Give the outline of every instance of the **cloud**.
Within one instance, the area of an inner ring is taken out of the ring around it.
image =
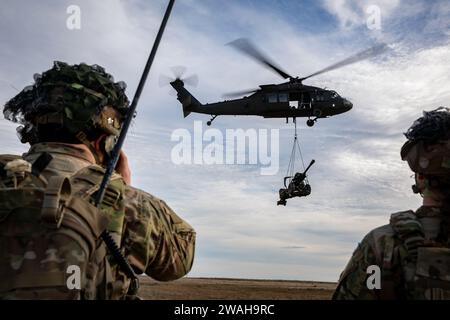
[[[348,28],[354,28],[358,26],[365,25],[371,12],[369,7],[374,6],[379,8],[382,19],[388,19],[396,8],[398,8],[400,4],[400,0],[383,0],[374,2],[369,0],[324,0],[323,3],[324,8],[336,16],[339,21],[341,28],[347,29]]]
[[[132,126],[125,148],[130,157],[134,184],[166,200],[170,206],[196,228],[198,236],[196,258],[192,275],[315,280],[336,280],[358,241],[372,228],[387,223],[390,213],[417,207],[421,199],[410,191],[411,173],[399,156],[399,150],[404,140],[402,134],[422,110],[448,104],[450,94],[445,84],[450,82],[450,48],[448,36],[448,7],[445,3],[433,4],[423,1],[378,1],[383,15],[383,30],[374,33],[365,27],[365,11],[368,1],[329,1],[308,3],[309,17],[298,18],[299,4],[285,1],[228,1],[224,2],[180,1],[175,6],[138,108],[138,116]],[[169,74],[171,65],[184,65],[188,67],[187,75],[197,73],[200,79],[198,87],[190,89],[201,102],[211,102],[221,99],[222,93],[280,81],[279,77],[223,44],[243,36],[250,37],[286,70],[295,75],[306,75],[368,47],[377,41],[387,41],[392,49],[388,54],[310,79],[308,84],[332,88],[355,103],[352,112],[320,121],[312,129],[299,125],[300,141],[305,162],[317,159],[308,176],[313,190],[309,197],[289,200],[287,207],[277,207],[276,202],[291,151],[293,128],[282,120],[253,117],[218,117],[213,126],[224,133],[227,128],[280,129],[280,172],[274,176],[260,176],[260,167],[247,165],[175,165],[169,160],[174,143],[169,139],[174,129],[183,128],[193,131],[193,120],[206,121],[207,116],[193,114],[184,120],[179,102],[158,84],[159,73]],[[77,1],[82,10],[82,30],[70,31],[65,28],[66,8],[71,2],[31,2],[7,0],[0,14],[0,40],[3,45],[0,58],[0,101],[4,102],[17,92],[10,84],[20,89],[31,83],[33,73],[48,69],[55,59],[76,63],[83,61],[102,65],[118,79],[128,82],[127,92],[132,96],[159,25],[167,1]],[[16,143],[15,126],[0,119],[0,143],[3,153],[22,153],[27,147]],[[410,27],[413,23],[426,27],[423,32]],[[426,20],[418,12],[429,12]]]

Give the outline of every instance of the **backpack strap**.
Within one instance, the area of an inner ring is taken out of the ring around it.
[[[396,234],[403,243],[404,244],[408,254],[408,259],[412,262],[416,262],[418,254],[418,248],[424,245],[425,239],[424,235],[424,231],[422,225],[413,211],[409,210],[409,211],[398,212],[391,215],[390,224]]]
[[[54,176],[49,179],[47,187],[45,191],[41,214],[41,218],[44,224],[49,228],[56,229],[60,227],[64,214],[63,208],[65,205],[71,194],[71,186],[70,182],[68,178],[63,176]]]
[[[379,294],[380,300],[395,300],[397,295],[396,293],[397,281],[396,274],[394,273],[393,266],[394,244],[394,239],[390,238],[386,241],[385,253],[383,259],[383,264],[382,283],[381,287],[382,289]]]
[[[386,235],[384,229],[374,233],[374,250],[378,263],[383,268],[382,279],[382,289],[379,294],[380,299],[385,300],[391,300],[396,299],[402,290],[399,286],[399,281],[406,281],[407,286],[408,279],[403,279],[401,273],[401,267],[398,263],[400,258],[403,268],[415,268],[418,255],[418,248],[424,245],[424,233],[422,225],[413,211],[409,210],[391,214],[389,226],[392,230],[390,235]],[[400,245],[397,243],[400,239]]]
[[[396,296],[397,279],[394,268],[395,248],[395,240],[392,235],[392,231],[385,226],[374,230],[373,229],[371,245],[376,260],[376,264],[382,268],[381,290],[376,290],[375,293],[380,300],[394,300]]]
[[[425,242],[425,238],[423,226],[415,214],[412,210],[393,213],[390,219],[390,224],[395,233],[396,237],[400,240],[401,244],[398,248],[398,253],[397,255],[399,260],[397,264],[400,264],[403,273],[398,275],[398,278],[403,280],[403,287],[404,293],[408,295],[414,290],[414,286],[413,282],[418,258],[418,252],[420,247],[424,246]]]
[[[36,176],[37,177],[41,176],[40,175],[45,169],[52,160],[53,158],[49,153],[45,152],[44,152],[33,162],[32,167],[32,174]]]

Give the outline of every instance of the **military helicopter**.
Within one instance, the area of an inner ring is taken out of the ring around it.
[[[184,80],[180,76],[169,83],[177,91],[177,98],[182,104],[184,117],[188,116],[191,112],[211,115],[211,119],[206,123],[209,127],[216,117],[220,115],[248,115],[261,116],[265,118],[286,118],[286,122],[290,118],[307,117],[307,125],[312,127],[318,119],[344,113],[352,109],[353,105],[348,99],[341,97],[335,90],[329,90],[303,84],[303,81],[317,75],[378,55],[387,49],[386,44],[380,44],[358,53],[348,58],[320,70],[305,77],[294,77],[284,71],[274,63],[258,49],[247,39],[241,38],[229,43],[234,48],[249,56],[289,81],[284,83],[261,85],[256,89],[237,92],[225,95],[227,97],[233,97],[247,95],[241,98],[212,103],[202,104],[186,89]]]

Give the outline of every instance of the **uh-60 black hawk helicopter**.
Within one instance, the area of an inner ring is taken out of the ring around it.
[[[251,57],[272,70],[285,79],[289,79],[288,83],[260,85],[258,89],[249,90],[223,95],[229,97],[233,97],[251,94],[241,98],[213,103],[201,104],[183,85],[193,79],[180,79],[180,76],[169,83],[177,92],[177,99],[182,103],[184,117],[188,116],[191,112],[211,115],[211,119],[207,122],[208,127],[218,115],[248,115],[261,116],[265,118],[286,118],[287,122],[289,118],[308,117],[307,125],[312,127],[318,118],[324,118],[347,112],[352,109],[353,105],[350,101],[340,96],[337,92],[303,84],[303,81],[312,77],[374,56],[381,53],[388,47],[384,44],[380,44],[366,50],[302,78],[289,75],[258,50],[249,40],[242,38],[228,44]]]

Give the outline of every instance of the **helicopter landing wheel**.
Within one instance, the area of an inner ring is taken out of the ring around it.
[[[209,121],[208,120],[206,124],[208,125],[206,126],[211,126],[212,123],[217,116],[216,114],[214,117],[213,115]]]
[[[309,119],[310,120],[307,120],[306,124],[308,124],[306,125],[310,127],[314,126],[315,121],[311,119]]]

